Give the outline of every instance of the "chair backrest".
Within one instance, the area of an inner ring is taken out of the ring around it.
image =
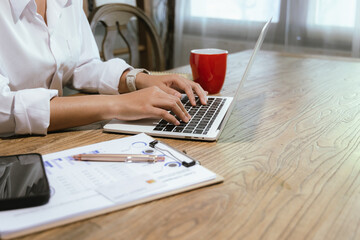
[[[161,71],[165,69],[165,59],[160,39],[151,21],[141,9],[127,4],[114,4],[110,4],[102,5],[93,12],[89,19],[92,30],[95,36],[95,30],[100,22],[105,28],[105,33],[103,37],[100,50],[100,54],[103,59],[106,60],[114,58],[114,55],[129,54],[129,64],[135,67],[142,67],[151,70]],[[120,36],[126,47],[116,49],[115,45],[117,37]]]

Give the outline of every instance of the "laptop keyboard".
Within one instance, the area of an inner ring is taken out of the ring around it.
[[[196,106],[192,106],[188,98],[189,97],[185,97],[181,100],[185,108],[191,116],[190,122],[186,123],[180,120],[180,125],[171,124],[164,120],[160,120],[159,122],[153,130],[156,131],[171,132],[201,134],[207,134],[220,111],[224,104],[227,99],[221,98],[208,97],[207,105],[201,105],[200,101],[198,97],[196,97]],[[175,116],[171,111],[170,113]]]

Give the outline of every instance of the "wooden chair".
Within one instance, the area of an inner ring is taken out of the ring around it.
[[[151,21],[141,9],[127,4],[105,4],[94,10],[89,19],[92,30],[96,38],[95,29],[101,25],[105,30],[100,49],[100,54],[103,59],[106,60],[119,56],[128,55],[128,63],[135,67],[142,67],[151,70],[161,71],[165,69],[165,59],[160,39]],[[120,40],[121,47],[119,47],[119,41],[116,40]],[[126,61],[126,57],[123,57]]]

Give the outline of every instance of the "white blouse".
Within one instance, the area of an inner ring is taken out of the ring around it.
[[[50,101],[53,97],[62,95],[63,86],[68,86],[75,89],[103,94],[118,94],[118,85],[120,77],[125,70],[132,68],[121,59],[113,59],[103,63],[99,57],[99,52],[88,22],[82,8],[82,0],[47,0],[47,26],[41,15],[37,14],[35,0],[0,0],[0,135],[25,134],[46,134],[50,119]]]

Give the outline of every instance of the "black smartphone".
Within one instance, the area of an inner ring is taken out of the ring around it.
[[[0,210],[6,210],[29,207],[42,205],[48,202],[50,197],[50,189],[41,154],[31,153],[29,154],[24,154],[8,156],[0,156]]]

